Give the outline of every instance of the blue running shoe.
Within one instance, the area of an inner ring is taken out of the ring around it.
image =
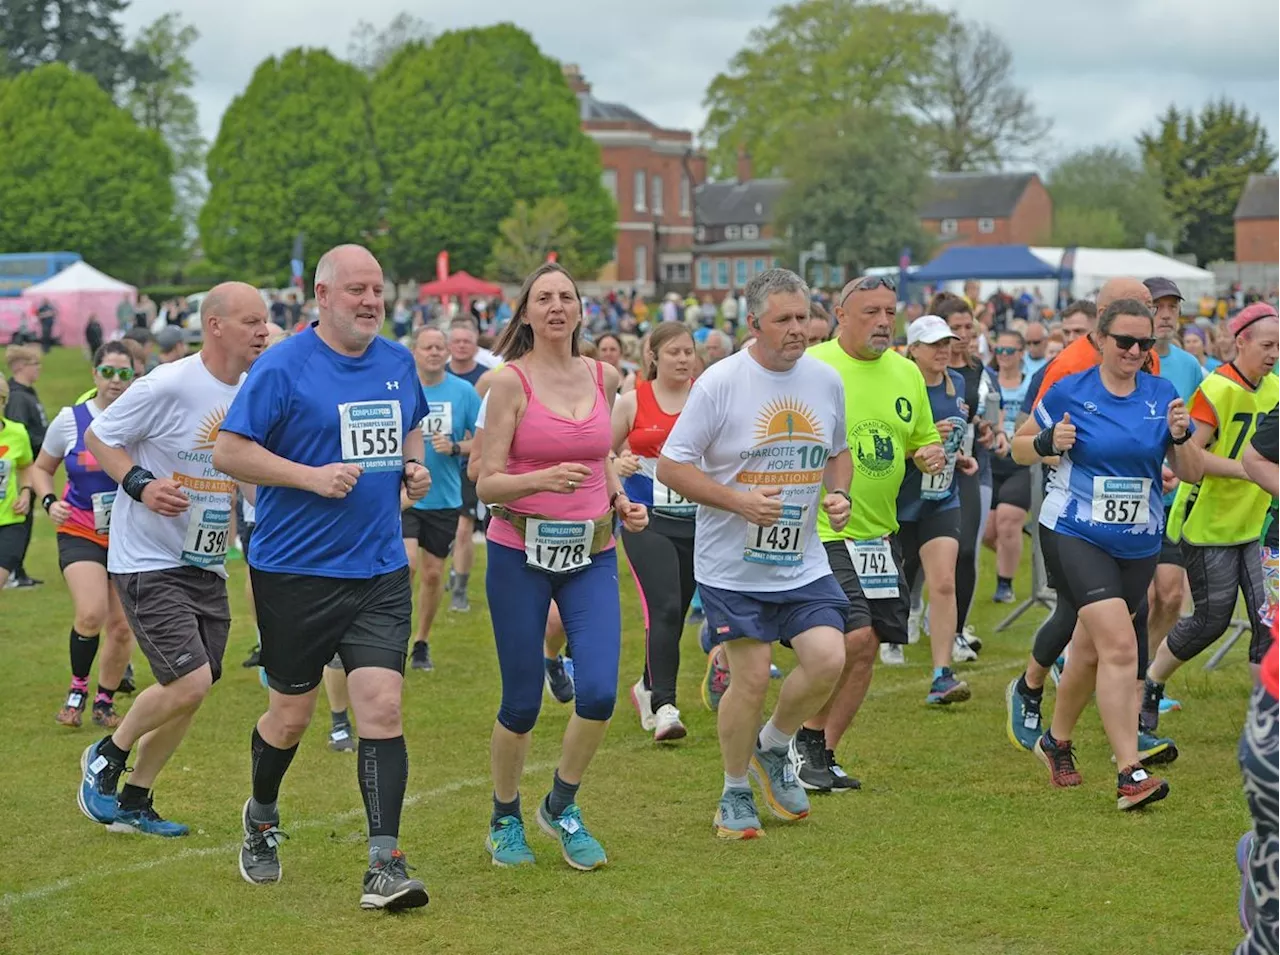
[[[104,738],[88,746],[81,756],[82,777],[77,795],[77,803],[83,814],[93,821],[106,825],[112,824],[117,814],[117,790],[120,776],[125,767],[110,760],[99,752]]]
[[[154,810],[152,800],[148,798],[147,803],[139,809],[126,809],[118,808],[113,822],[107,826],[107,831],[117,833],[138,833],[172,838],[188,835],[189,829],[188,825],[165,820]]]
[[[1017,689],[1019,678],[1015,677],[1006,688],[1006,708],[1007,712],[1006,729],[1009,740],[1018,748],[1028,752],[1033,751],[1036,741],[1042,733],[1041,698],[1028,696],[1019,693]]]
[[[704,654],[710,655],[712,651],[711,635],[709,625],[704,619],[701,625],[699,633],[699,640],[700,646]]]
[[[1015,599],[1015,595],[1011,584],[1002,583],[999,582],[991,600],[996,603],[1013,603]]]
[[[757,745],[750,762],[749,772],[761,788],[768,808],[776,817],[785,821],[804,819],[810,812],[810,802],[805,790],[791,768],[787,750],[763,750]]]
[[[1159,707],[1159,713],[1162,715],[1174,711],[1181,711],[1182,707],[1180,701],[1168,697],[1164,697],[1160,700]]]
[[[546,834],[559,841],[564,859],[572,867],[581,871],[588,871],[604,866],[608,860],[601,844],[588,832],[582,822],[580,808],[575,804],[570,804],[559,817],[551,817],[545,799],[539,805],[537,816],[539,826]]]
[[[264,689],[269,689],[269,685],[267,675],[264,667],[260,666],[258,668],[259,682]]]
[[[943,668],[941,673],[933,679],[925,701],[932,705],[946,705],[967,701],[970,697],[971,693],[967,682],[957,679],[950,668]]]
[[[1158,736],[1149,733],[1139,732],[1138,739],[1138,749],[1139,759],[1143,766],[1148,767],[1172,763],[1178,758],[1178,750],[1173,739]]]
[[[1059,656],[1051,666],[1049,672],[1050,677],[1057,688],[1060,684],[1066,663],[1065,657]]]
[[[770,663],[770,680],[779,680],[784,676],[783,672],[776,664]]]
[[[500,867],[515,867],[534,864],[536,859],[527,842],[523,822],[520,817],[512,815],[500,817],[492,827],[486,840],[486,846],[491,855],[493,865]]]
[[[752,791],[748,789],[727,789],[722,795],[713,821],[717,837],[729,840],[744,840],[760,838],[765,834],[755,807]]]

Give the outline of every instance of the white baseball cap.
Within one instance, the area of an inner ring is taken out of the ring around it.
[[[907,329],[907,344],[911,345],[919,343],[930,344],[935,344],[948,339],[957,339],[958,337],[949,327],[944,319],[935,315],[924,315],[914,320]]]

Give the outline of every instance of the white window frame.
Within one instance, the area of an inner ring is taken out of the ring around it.
[[[947,236],[955,235],[958,230],[958,223],[956,219],[952,218],[945,218],[940,221],[939,228],[940,235]]]
[[[714,287],[718,289],[727,289],[731,287],[730,282],[730,260],[723,258],[717,258],[715,264]],[[723,272],[723,280],[720,278]]]
[[[637,212],[647,212],[647,180],[645,171],[641,169],[634,171],[633,178],[633,209]]]
[[[665,184],[662,176],[657,174],[650,175],[651,206],[653,213],[660,215],[664,213],[664,188]]]
[[[741,238],[741,227],[737,225],[729,225],[725,227],[724,234],[726,240],[737,240]]]
[[[606,168],[602,170],[602,183],[616,204],[618,197],[617,189],[618,185],[617,170],[612,168]]]
[[[641,243],[635,246],[633,254],[634,279],[637,283],[648,282],[649,250],[647,244]]]
[[[700,243],[705,242],[707,231],[705,226],[699,226],[696,228],[695,235],[696,241]]]
[[[746,258],[736,258],[734,262],[733,275],[735,288],[744,288],[750,280],[751,270],[751,262]]]
[[[995,220],[991,217],[978,218],[978,232],[981,234],[993,234],[995,230]]]
[[[742,238],[745,240],[753,240],[759,238],[759,227],[754,224],[747,224],[742,227]]]
[[[713,287],[713,272],[711,260],[706,258],[699,258],[697,264],[697,287],[701,289],[709,289]]]
[[[682,217],[691,215],[691,183],[689,178],[686,174],[682,174],[680,182],[679,213]]]

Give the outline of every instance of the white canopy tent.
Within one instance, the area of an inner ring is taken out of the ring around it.
[[[1128,276],[1144,280],[1148,278],[1159,277],[1170,279],[1177,284],[1186,301],[1195,302],[1203,295],[1216,295],[1216,282],[1214,273],[1147,249],[1111,249],[1077,248],[1074,260],[1072,290],[1072,298],[1092,297],[1103,284],[1111,278]],[[1064,249],[1052,247],[1031,247],[1030,252],[1054,266],[1061,262]]]

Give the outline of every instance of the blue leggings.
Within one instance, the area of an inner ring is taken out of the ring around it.
[[[617,692],[621,631],[619,592],[616,548],[592,556],[590,566],[573,574],[554,574],[528,568],[524,551],[490,542],[487,551],[486,589],[502,680],[502,699],[497,721],[512,733],[525,734],[534,728],[541,708],[544,681],[543,646],[545,626],[551,600],[556,600],[574,664],[575,711],[580,718],[595,721],[608,721],[613,713]]]

